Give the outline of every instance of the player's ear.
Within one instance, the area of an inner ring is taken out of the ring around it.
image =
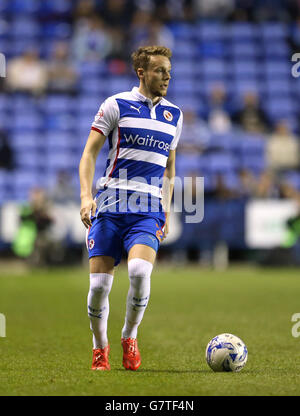
[[[137,75],[139,79],[143,79],[144,77],[144,68],[141,68],[141,67],[137,69]]]

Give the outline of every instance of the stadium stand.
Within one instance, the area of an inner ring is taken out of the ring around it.
[[[223,85],[230,101],[229,117],[241,109],[243,96],[249,92],[257,93],[262,106],[270,122],[271,130],[280,119],[286,119],[294,134],[299,137],[300,91],[299,80],[291,76],[291,57],[292,53],[291,38],[294,33],[294,21],[231,21],[197,18],[188,21],[172,18],[164,22],[174,37],[172,81],[168,98],[183,108],[194,108],[199,118],[205,121],[208,100],[212,90],[218,83]],[[9,90],[5,82],[1,84],[0,97],[0,129],[8,133],[12,148],[16,156],[16,166],[11,188],[6,186],[7,171],[0,170],[0,202],[7,200],[26,200],[30,189],[35,185],[52,183],[58,171],[62,168],[76,176],[79,159],[93,118],[104,99],[117,92],[130,89],[137,83],[128,61],[113,53],[101,61],[89,60],[80,63],[72,58],[78,74],[77,90],[75,94],[54,94],[47,91],[39,95]],[[27,0],[2,0],[0,6],[0,51],[6,55],[8,62],[30,48],[36,47],[43,63],[49,63],[56,43],[62,40],[72,44],[76,20],[74,16],[75,2],[68,0],[43,1]],[[179,151],[177,162],[178,175],[183,176],[192,170],[205,176],[207,189],[210,193],[216,190],[216,175],[223,174],[227,188],[239,190],[238,172],[242,169],[248,169],[256,175],[266,170],[265,149],[268,133],[246,132],[239,126],[234,125],[229,132],[213,133],[202,155],[190,157]],[[286,179],[300,191],[299,170],[288,172]],[[95,1],[95,11],[101,15],[102,1]],[[128,35],[128,59],[130,55],[130,29]],[[97,164],[100,170],[104,168],[102,161]]]

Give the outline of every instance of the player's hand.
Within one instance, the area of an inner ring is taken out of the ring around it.
[[[95,202],[92,197],[85,197],[81,199],[81,207],[80,212],[81,220],[86,228],[88,228],[92,225],[90,217],[95,215],[97,207]]]
[[[169,232],[169,213],[165,212],[166,221],[165,222],[164,229],[164,233],[162,239],[162,241],[165,240],[165,239],[167,236]]]

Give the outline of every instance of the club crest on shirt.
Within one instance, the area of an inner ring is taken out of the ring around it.
[[[169,111],[165,110],[164,109],[163,115],[166,120],[171,122],[173,120],[173,116]]]
[[[88,243],[89,248],[90,250],[93,249],[94,245],[95,244],[94,239],[90,239]]]

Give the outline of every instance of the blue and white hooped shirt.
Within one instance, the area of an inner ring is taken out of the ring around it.
[[[162,198],[162,179],[166,167],[169,151],[176,149],[181,134],[183,117],[182,112],[178,107],[162,97],[157,104],[153,105],[152,100],[144,96],[134,87],[131,91],[119,93],[106,99],[96,115],[91,128],[108,137],[109,143],[109,153],[106,168],[103,176],[97,180],[97,190],[111,189],[150,194],[154,198]]]

